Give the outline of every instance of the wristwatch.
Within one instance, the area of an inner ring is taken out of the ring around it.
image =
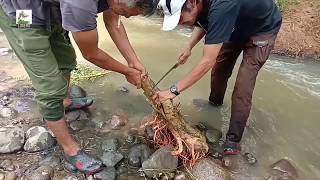
[[[178,91],[178,87],[176,85],[172,85],[170,88],[170,92],[176,95],[177,96],[181,93]]]

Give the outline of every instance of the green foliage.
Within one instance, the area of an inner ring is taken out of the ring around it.
[[[87,65],[82,65],[82,64],[77,66],[76,70],[74,70],[71,74],[71,80],[73,84],[78,84],[82,81],[93,81],[98,78],[106,75],[110,73],[110,71],[105,71],[95,68],[91,67]]]
[[[296,4],[300,3],[299,2],[299,0],[277,0],[277,3],[281,11],[283,11],[287,9],[288,7],[288,6]]]

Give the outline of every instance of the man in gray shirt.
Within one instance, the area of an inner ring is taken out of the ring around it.
[[[65,36],[66,30],[71,32],[76,43],[86,59],[96,65],[104,69],[114,71],[123,74],[129,82],[139,88],[141,87],[141,80],[146,74],[144,66],[140,62],[136,54],[130,44],[123,25],[119,20],[119,16],[123,16],[128,17],[138,15],[147,15],[154,12],[157,3],[152,0],[37,0],[0,0],[0,26],[7,38],[11,46],[23,64],[29,76],[36,91],[36,96],[41,112],[49,127],[55,135],[64,152],[66,161],[74,166],[80,171],[87,174],[91,174],[99,171],[102,167],[101,161],[83,151],[78,144],[69,133],[65,118],[65,109],[83,108],[93,103],[88,99],[71,99],[67,97],[70,73],[75,68],[76,62],[76,57],[75,52],[71,44]],[[127,61],[128,65],[125,65],[117,61],[98,47],[98,37],[96,16],[98,12],[103,12],[103,17],[106,28],[119,50]],[[28,10],[24,13],[20,13],[20,10]],[[32,22],[27,20],[28,16],[32,19]]]

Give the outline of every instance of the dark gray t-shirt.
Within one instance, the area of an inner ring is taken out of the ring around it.
[[[50,18],[52,24],[61,24],[67,30],[73,32],[83,31],[87,31],[95,29],[97,25],[96,18],[98,13],[108,9],[108,5],[106,0],[51,0],[54,2],[49,3],[49,7],[46,7],[44,1],[46,0],[0,0],[0,5],[7,15],[13,19],[14,19],[16,14],[15,11],[21,9],[31,9],[33,12],[33,25],[47,25],[47,19]],[[49,16],[48,18],[48,8],[51,12]],[[60,2],[60,6],[56,1]]]
[[[252,36],[263,34],[277,33],[279,30],[281,25],[282,19],[280,12],[273,0],[203,0],[204,11],[198,15],[197,20],[198,24],[195,25],[200,26],[207,31],[205,38],[205,44],[217,44],[231,41],[232,42],[245,42]]]

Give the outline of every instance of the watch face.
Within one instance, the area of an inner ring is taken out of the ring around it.
[[[171,91],[174,92],[178,91],[177,90],[177,89],[174,85],[172,88],[171,86]]]

